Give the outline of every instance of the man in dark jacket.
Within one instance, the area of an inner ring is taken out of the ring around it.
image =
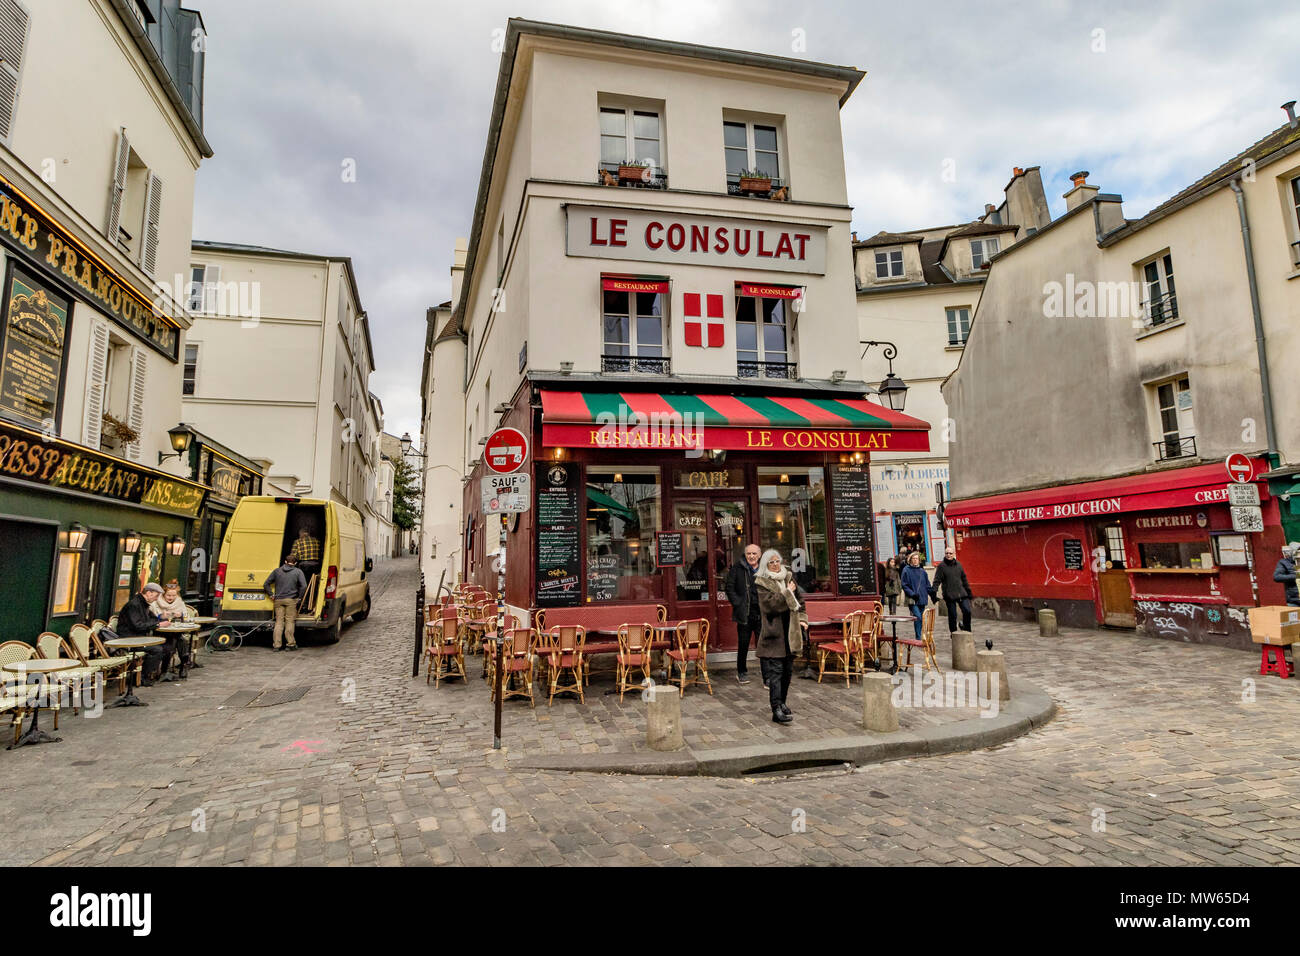
[[[961,564],[956,560],[955,549],[949,546],[945,551],[944,559],[937,565],[931,589],[932,595],[942,589],[942,595],[947,607],[950,633],[958,630],[957,613],[959,606],[962,616],[961,629],[970,632],[972,611],[971,604],[972,595],[966,574]]]
[[[151,610],[152,602],[163,595],[163,590],[160,585],[151,582],[145,585],[140,592],[130,598],[118,612],[118,620],[115,633],[120,637],[137,637],[150,636],[162,619]],[[142,675],[146,681],[151,681],[160,674],[174,649],[172,642],[146,649]]]
[[[286,556],[282,565],[270,574],[264,583],[264,590],[269,593],[273,601],[273,650],[280,651],[282,634],[287,650],[297,650],[295,631],[297,611],[301,597],[307,586],[303,573],[297,566],[297,557],[291,553]]]
[[[1293,606],[1300,606],[1300,591],[1297,587],[1297,574],[1294,553],[1291,548],[1283,547],[1282,556],[1275,569],[1273,577],[1274,581],[1285,585],[1285,592],[1287,604]]]
[[[740,684],[748,684],[747,667],[747,658],[751,640],[756,640],[761,627],[760,611],[757,598],[755,581],[761,549],[755,544],[751,543],[745,547],[744,560],[735,562],[728,571],[725,581],[725,592],[733,608],[733,620],[736,624],[738,638],[737,653],[737,678]]]

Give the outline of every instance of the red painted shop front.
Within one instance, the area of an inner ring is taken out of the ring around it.
[[[807,594],[812,616],[818,604],[845,598],[869,600],[878,592],[868,463],[871,448],[928,448],[928,424],[858,399],[757,395],[674,395],[644,392],[574,392],[524,387],[505,423],[520,427],[530,418],[532,509],[508,524],[507,603],[522,609],[664,604],[670,620],[709,619],[711,651],[735,651],[736,633],[724,587],[727,572],[750,542],[778,550]],[[499,529],[467,491],[466,576],[496,590],[489,556]],[[683,423],[671,413],[683,407],[697,416]],[[635,416],[649,413],[660,416],[650,423]],[[466,489],[477,490],[477,473]]]
[[[1271,579],[1283,542],[1277,499],[1270,497],[1265,482],[1258,482],[1263,532],[1235,532],[1227,499],[1227,475],[1222,465],[1205,465],[1168,471],[953,502],[944,515],[955,534],[958,556],[966,569],[980,616],[1032,621],[1039,608],[1053,608],[1063,626],[1136,628],[1151,636],[1248,648],[1250,641],[1245,609],[1262,604],[1285,604],[1284,588]]]

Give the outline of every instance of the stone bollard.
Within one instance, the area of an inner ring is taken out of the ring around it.
[[[1044,608],[1037,611],[1037,618],[1041,637],[1054,637],[1059,636],[1056,613],[1055,610]]]
[[[952,655],[952,666],[955,671],[976,672],[976,652],[974,638],[971,632],[959,630],[951,633]]]
[[[866,730],[880,732],[893,732],[899,730],[898,716],[892,700],[893,683],[891,674],[879,672],[866,673],[863,683],[863,725]]]
[[[681,723],[681,691],[677,685],[667,684],[655,684],[649,688],[646,694],[647,707],[647,744],[652,750],[663,751],[681,750],[684,746],[684,741]]]
[[[991,650],[979,650],[976,654],[977,664],[979,696],[982,700],[990,700],[989,687],[990,675],[997,675],[998,694],[999,700],[1006,701],[1011,699],[1011,694],[1003,652]]]

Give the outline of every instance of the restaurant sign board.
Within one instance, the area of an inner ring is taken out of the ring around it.
[[[671,451],[697,449],[846,452],[899,451],[929,451],[928,430],[899,430],[814,428],[751,428],[718,426],[610,427],[591,424],[547,423],[543,422],[543,445],[550,447],[577,447],[660,450]]]
[[[191,517],[197,516],[207,489],[203,485],[131,463],[58,439],[47,439],[37,432],[0,422],[0,478],[103,499],[120,504],[137,506],[170,514]]]
[[[566,205],[566,252],[568,256],[718,266],[822,275],[826,272],[827,225],[756,220],[623,207],[607,207],[571,203]]]
[[[69,301],[50,287],[11,265],[7,275],[4,295],[3,330],[0,334],[0,416],[42,429],[47,422],[58,422],[65,369],[64,350],[68,329]]]

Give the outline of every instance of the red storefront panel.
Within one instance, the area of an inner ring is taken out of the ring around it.
[[[1006,598],[1044,598],[1091,601],[1095,593],[1089,561],[1085,560],[1083,570],[1071,570],[1066,567],[1066,540],[1082,541],[1086,558],[1090,546],[1083,521],[1055,521],[1048,523],[1024,523],[956,530],[958,559],[963,563],[975,597]]]

